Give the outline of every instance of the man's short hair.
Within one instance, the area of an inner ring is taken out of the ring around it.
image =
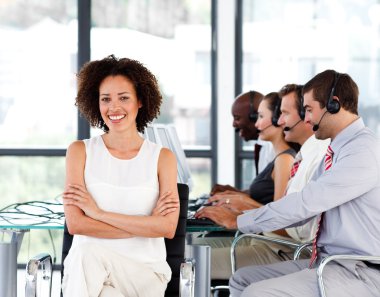
[[[338,96],[340,104],[342,108],[354,114],[358,115],[358,104],[359,90],[357,85],[349,75],[345,73],[340,73],[337,79],[335,89],[333,96]],[[303,95],[308,92],[312,90],[313,94],[314,100],[319,102],[321,108],[325,107],[328,100],[335,81],[336,73],[338,73],[334,70],[327,70],[318,74],[305,84],[303,90]]]
[[[301,111],[303,108],[303,94],[302,96],[303,85],[293,84],[287,84],[280,89],[279,94],[279,95],[282,100],[282,97],[289,94],[293,92],[295,92],[296,96],[296,107],[298,111]]]

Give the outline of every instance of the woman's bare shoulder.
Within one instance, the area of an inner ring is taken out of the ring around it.
[[[79,140],[72,142],[69,146],[66,154],[67,156],[71,155],[82,154],[85,152],[85,145],[83,141]]]

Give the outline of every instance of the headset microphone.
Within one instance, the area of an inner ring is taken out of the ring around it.
[[[272,124],[269,125],[263,129],[261,130],[257,129],[258,133],[260,133],[267,129],[268,128],[274,125]]]
[[[313,128],[312,129],[314,132],[318,130],[319,128],[319,126],[321,122],[325,115],[328,111],[327,112],[327,109],[321,117],[318,123],[318,124],[313,125]]]
[[[241,132],[239,131],[242,129],[238,128],[235,128],[235,133]]]
[[[283,130],[286,131],[290,131],[291,130],[296,126],[303,120],[301,118],[298,122],[297,120],[297,124],[296,122],[293,126],[289,127],[286,126],[286,128],[285,126]]]

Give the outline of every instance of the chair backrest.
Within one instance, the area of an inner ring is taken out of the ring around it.
[[[186,224],[188,208],[189,187],[185,184],[178,183],[178,190],[180,201],[180,214],[178,223],[175,235],[173,239],[165,239],[165,242],[167,254],[167,261],[172,271],[172,276],[171,280],[168,284],[167,289],[165,293],[165,297],[179,296],[180,269],[180,266],[184,259],[185,251]]]
[[[68,231],[68,229],[66,223],[64,225],[64,231],[62,249],[62,256],[61,275],[61,280],[63,276],[64,266],[64,261],[66,257],[67,256],[72,244],[73,237]]]
[[[168,285],[165,295],[165,297],[179,296],[179,286],[180,270],[180,266],[184,259],[185,249],[186,225],[188,206],[189,188],[186,184],[182,184],[178,183],[177,185],[180,201],[180,213],[179,220],[174,238],[172,239],[165,239],[166,250],[167,254],[167,261],[172,271],[172,278]],[[62,257],[61,276],[62,278],[64,267],[63,263],[69,251],[72,244],[73,237],[68,231],[66,224],[65,223],[64,230],[62,253]]]

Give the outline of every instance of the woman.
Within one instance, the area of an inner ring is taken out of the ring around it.
[[[172,238],[175,234],[179,213],[179,201],[177,189],[177,178],[176,159],[171,151],[142,138],[139,133],[143,131],[147,124],[157,117],[162,100],[156,79],[152,73],[138,61],[125,58],[121,59],[110,56],[104,59],[87,63],[78,74],[78,92],[76,103],[81,113],[91,125],[102,129],[106,133],[86,140],[73,142],[67,150],[66,163],[66,187],[63,197],[66,220],[69,232],[74,235],[72,246],[66,259],[62,289],[64,296],[164,296],[167,283],[171,277],[171,272],[166,260],[164,237]]]
[[[261,207],[263,205],[276,200],[280,198],[284,195],[292,166],[296,152],[294,148],[298,148],[296,145],[286,142],[284,136],[283,129],[276,124],[279,117],[281,100],[277,92],[273,92],[265,95],[258,107],[258,119],[255,125],[259,132],[259,137],[261,140],[270,141],[273,146],[275,154],[274,160],[268,164],[264,170],[254,179],[246,193],[239,191],[227,190],[214,195],[208,200],[219,206],[222,205],[231,209],[241,212],[249,209]]]

